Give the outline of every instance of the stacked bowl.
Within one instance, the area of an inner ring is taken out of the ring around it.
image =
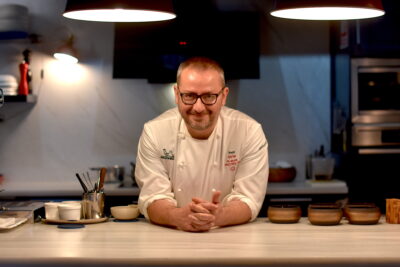
[[[3,90],[4,95],[17,95],[18,93],[18,85],[17,81],[15,77],[11,75],[0,75],[0,88],[4,89]]]

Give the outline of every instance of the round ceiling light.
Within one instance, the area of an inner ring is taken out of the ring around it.
[[[291,19],[314,20],[340,20],[361,19],[377,17],[384,15],[385,13],[380,0],[327,0],[323,1],[313,0],[277,0],[275,7],[270,13],[273,16],[283,18]]]
[[[103,22],[141,22],[160,21],[174,19],[176,16],[173,10],[172,2],[165,0],[154,0],[150,1],[136,0],[120,0],[116,1],[108,0],[68,0],[63,16],[72,19]]]

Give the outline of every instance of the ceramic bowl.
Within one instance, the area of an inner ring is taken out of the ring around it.
[[[44,204],[45,208],[45,215],[46,219],[51,220],[59,220],[59,214],[58,207],[59,203],[57,202],[47,202]]]
[[[72,203],[74,204],[66,203],[60,203],[58,206],[59,217],[61,220],[76,221],[80,220],[81,218],[81,206],[80,204]]]
[[[295,167],[291,167],[285,168],[275,167],[277,168],[270,168],[269,171],[269,176],[268,181],[271,182],[290,182],[294,180],[296,176],[296,171]]]
[[[284,204],[286,205],[270,205],[268,208],[267,212],[269,220],[274,223],[297,223],[299,220],[301,216],[301,210],[300,206],[296,205],[288,205]]]
[[[378,223],[381,216],[381,213],[379,207],[378,207],[373,204],[349,204],[345,206],[344,210],[345,216],[351,224],[361,224],[363,225],[376,224]]]
[[[342,209],[341,209],[340,205],[334,204],[310,204],[308,208],[308,218],[311,224],[316,225],[335,225],[339,224],[343,215]]]
[[[113,206],[115,207],[111,207],[111,213],[114,218],[120,220],[132,220],[138,217],[140,213],[138,207],[130,206]]]

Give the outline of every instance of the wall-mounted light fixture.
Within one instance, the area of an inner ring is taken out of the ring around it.
[[[274,9],[270,13],[272,16],[291,19],[314,20],[339,20],[362,19],[381,16],[385,14],[381,0],[276,0]]]
[[[68,0],[65,11],[63,15],[68,18],[81,20],[111,22],[136,22],[159,21],[172,19],[176,17],[173,8],[172,0]]]
[[[57,59],[63,62],[68,63],[77,63],[78,61],[78,55],[77,51],[74,46],[74,37],[72,34],[61,46],[57,48],[53,56]]]

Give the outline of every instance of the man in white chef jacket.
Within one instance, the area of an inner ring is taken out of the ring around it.
[[[224,106],[230,89],[225,84],[224,71],[217,62],[207,58],[196,57],[183,62],[178,69],[177,82],[174,87],[176,108],[171,109],[145,124],[138,146],[135,177],[140,188],[139,207],[142,214],[153,223],[177,228],[186,231],[196,232],[207,231],[214,227],[241,224],[254,220],[260,211],[266,192],[268,176],[268,144],[261,125],[247,115]]]

